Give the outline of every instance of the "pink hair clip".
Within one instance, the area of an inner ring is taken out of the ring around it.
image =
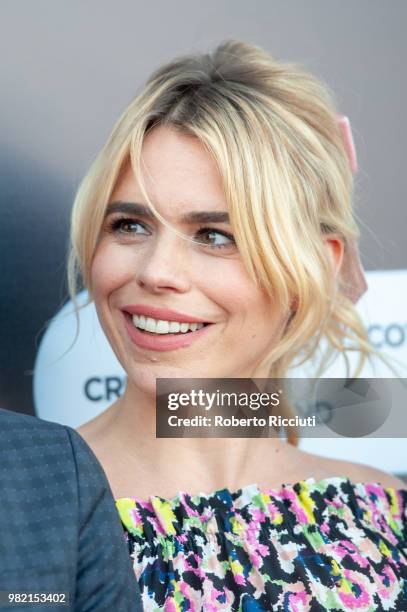
[[[338,118],[338,123],[341,130],[343,139],[346,149],[351,169],[353,173],[356,173],[358,169],[357,157],[354,143],[353,136],[350,124],[348,117],[340,115]]]
[[[366,291],[368,287],[363,266],[361,262],[357,241],[354,240],[348,244],[344,254],[341,270],[342,276],[345,286],[344,290],[347,297],[355,304]],[[349,120],[346,116],[339,115],[338,118],[338,123],[341,130],[351,169],[353,173],[357,172],[358,168],[356,152],[351,127]]]

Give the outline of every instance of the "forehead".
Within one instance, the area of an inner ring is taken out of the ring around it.
[[[177,132],[167,127],[157,126],[145,138],[142,149],[141,163],[143,180],[149,196],[160,212],[168,217],[180,215],[195,209],[223,211],[227,209],[222,180],[215,162],[198,139],[193,136]],[[129,162],[118,180],[110,200],[134,201],[144,203],[144,198]]]

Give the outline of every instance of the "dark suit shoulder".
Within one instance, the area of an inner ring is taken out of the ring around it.
[[[23,413],[16,412],[8,410],[0,409],[0,435],[2,438],[8,434],[15,432],[23,431],[29,428],[33,433],[38,432],[43,433],[60,432],[64,430],[66,427],[60,424],[44,420],[34,416]]]
[[[29,492],[30,504],[36,500],[51,511],[69,511],[70,515],[76,514],[75,521],[80,523],[81,518],[91,511],[92,504],[97,503],[100,497],[110,491],[104,472],[92,451],[78,433],[68,426],[42,420],[33,416],[0,410],[0,484],[6,498],[13,499],[22,511]],[[54,520],[61,517],[54,516]]]
[[[0,506],[0,590],[14,589],[70,592],[73,609],[109,611],[114,610],[141,610],[141,603],[119,519],[105,474],[92,451],[78,433],[69,427],[45,421],[31,416],[0,410],[0,487],[2,498]]]
[[[0,410],[0,452],[3,451],[3,459],[9,464],[14,464],[18,456],[22,462],[26,458],[33,461],[45,461],[51,457],[62,453],[68,458],[72,453],[67,426],[43,420],[34,416],[2,410]],[[48,465],[52,472],[52,464]]]
[[[77,469],[79,521],[81,527],[79,542],[77,600],[78,609],[83,610],[88,609],[109,612],[116,609],[125,612],[142,611],[141,600],[122,526],[107,479],[98,461],[87,444],[75,430],[68,430]]]
[[[43,503],[53,487],[69,493],[71,497],[70,504],[77,495],[76,481],[78,476],[74,458],[71,440],[71,429],[63,425],[42,420],[33,416],[0,410],[0,484],[6,494],[12,495],[13,485],[17,486],[21,494],[28,490],[33,500],[37,494]]]

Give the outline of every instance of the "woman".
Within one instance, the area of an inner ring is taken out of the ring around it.
[[[180,58],[156,71],[140,95],[127,108],[80,188],[72,214],[72,249],[69,267],[71,293],[74,298],[77,272],[94,301],[102,327],[129,380],[124,395],[99,416],[79,429],[103,465],[117,501],[146,610],[282,610],[405,609],[407,568],[405,545],[407,492],[401,480],[367,466],[321,458],[297,449],[295,431],[286,430],[287,442],[279,437],[257,439],[155,438],[155,386],[157,378],[221,378],[286,377],[292,364],[314,359],[321,337],[327,341],[329,351],[344,353],[349,343],[361,353],[360,367],[372,351],[351,300],[356,300],[351,272],[357,270],[356,241],[358,234],[352,211],[352,170],[334,104],[325,87],[298,66],[278,62],[255,46],[233,41],[220,45],[213,54]]]

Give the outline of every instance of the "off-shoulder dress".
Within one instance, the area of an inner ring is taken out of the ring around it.
[[[332,477],[317,481],[311,478],[276,489],[262,490],[254,483],[233,492],[226,488],[193,496],[181,491],[171,500],[152,495],[147,501],[137,498],[121,498],[116,501],[145,610],[172,612],[214,612],[218,610],[249,612],[266,611],[303,612],[356,610],[360,612],[381,611],[407,611],[407,489],[385,488],[379,483],[352,483],[348,477]]]

